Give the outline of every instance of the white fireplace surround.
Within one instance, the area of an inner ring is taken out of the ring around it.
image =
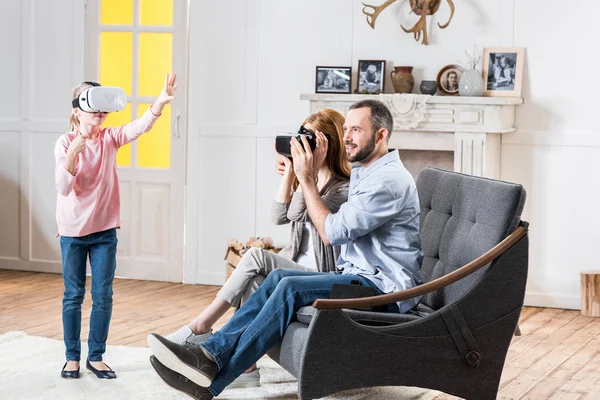
[[[331,94],[302,94],[301,99],[310,101],[310,112],[314,113],[324,108],[331,108],[345,114],[352,103],[365,99],[378,99],[386,104],[394,116],[394,128],[388,147],[403,150],[454,151],[454,171],[489,178],[500,179],[501,146],[502,134],[515,131],[515,106],[523,103],[523,98],[475,97],[386,94],[376,95]]]

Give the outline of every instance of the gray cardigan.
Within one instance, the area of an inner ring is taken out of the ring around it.
[[[278,225],[292,223],[290,238],[290,244],[280,251],[279,255],[295,261],[302,238],[303,222],[310,221],[306,208],[306,204],[302,192],[294,192],[290,203],[280,203],[274,200],[271,214],[273,222]],[[340,252],[340,246],[325,245],[321,239],[315,227],[311,224],[310,228],[311,230],[312,242],[315,253],[317,269],[321,272],[327,272],[336,271],[336,262]],[[347,201],[349,184],[348,180],[334,175],[324,186],[320,192],[321,197],[329,210],[333,213],[337,212],[342,204]]]

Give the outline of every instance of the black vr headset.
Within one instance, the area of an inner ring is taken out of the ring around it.
[[[305,136],[309,144],[311,150],[314,150],[316,146],[316,134],[303,126],[302,125],[296,134],[292,133],[283,134],[276,136],[276,151],[280,154],[289,158],[292,158],[291,151],[291,140],[294,136],[300,143],[303,147],[303,142],[300,136]]]
[[[82,91],[77,98],[72,101],[72,106],[75,108],[79,108],[85,112],[104,112],[106,113],[119,111],[124,109],[127,103],[127,97],[125,91],[121,88],[117,87],[101,86],[99,83],[87,81],[82,83],[91,85],[92,87]]]

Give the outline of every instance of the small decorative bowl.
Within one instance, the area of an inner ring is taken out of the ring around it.
[[[437,92],[437,82],[434,80],[422,80],[420,86],[420,90],[422,94],[426,94],[433,95]]]

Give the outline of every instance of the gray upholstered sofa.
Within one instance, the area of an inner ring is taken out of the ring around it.
[[[299,398],[306,400],[353,388],[379,386],[415,386],[434,389],[468,399],[492,399],[496,397],[506,355],[522,309],[528,268],[528,248],[527,223],[520,221],[526,195],[523,186],[431,168],[422,171],[417,181],[421,207],[421,231],[424,254],[422,269],[423,285],[409,290],[365,299],[337,300],[317,300],[312,307],[305,307],[297,313],[298,321],[290,325],[281,344],[270,350],[269,355],[299,380]],[[377,313],[350,309],[389,303],[422,295],[418,309],[406,314]]]

